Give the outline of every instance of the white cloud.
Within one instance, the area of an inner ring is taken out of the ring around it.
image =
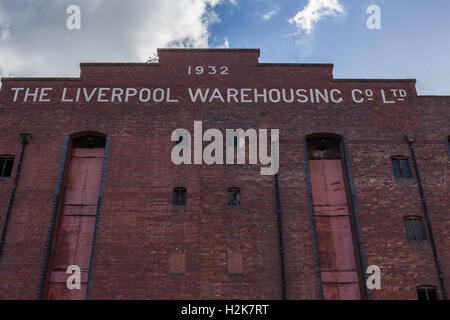
[[[136,61],[145,62],[159,47],[193,47],[204,48],[209,47],[210,36],[209,27],[220,20],[214,9],[225,0],[128,0],[96,0],[90,1],[68,0],[50,1],[20,0],[22,1],[0,1],[0,76],[79,76],[79,62],[123,62]],[[78,4],[81,9],[81,30],[67,30],[66,25],[67,14],[66,8],[73,4]],[[229,45],[227,40],[223,45]]]
[[[3,12],[0,3],[0,41],[4,41],[9,38],[10,32],[10,24],[8,20]]]
[[[230,48],[230,46],[228,38],[225,38],[224,41],[225,42],[221,45],[217,47],[219,48],[226,48],[226,49]]]
[[[299,30],[299,32],[306,32],[307,34],[311,34],[316,24],[321,20],[329,16],[337,16],[345,14],[345,12],[338,0],[309,0],[308,4],[292,18],[288,20],[290,24],[295,24]]]
[[[8,39],[10,35],[10,26],[5,24],[6,25],[0,26],[0,40],[2,40],[4,41]]]
[[[262,13],[261,16],[263,20],[267,20],[266,21],[271,19],[278,11],[278,9],[274,9],[274,10],[269,11],[265,13]]]

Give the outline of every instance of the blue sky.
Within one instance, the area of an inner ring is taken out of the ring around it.
[[[116,62],[145,61],[159,47],[200,47],[261,48],[261,62],[284,62],[333,63],[335,78],[416,78],[419,94],[450,95],[450,0],[278,0],[109,0],[0,0],[0,76],[79,76],[79,62]],[[81,8],[81,30],[68,30],[66,24],[67,17],[66,8],[73,3]],[[365,24],[369,16],[365,11],[372,4],[381,8],[381,30],[369,30]],[[303,17],[298,24],[292,20],[297,14]]]
[[[228,38],[231,47],[250,47],[261,48],[261,61],[266,62],[330,62],[335,64],[334,77],[339,78],[418,78],[417,88],[420,94],[450,94],[450,0],[393,0],[379,1],[343,0],[339,1],[345,11],[345,15],[329,16],[318,22],[311,35],[297,34],[295,26],[287,22],[295,13],[305,7],[309,1],[290,1],[250,0],[236,6],[226,2],[218,11],[222,22],[212,25],[211,32],[216,39]],[[381,12],[382,30],[369,30],[365,24],[370,15],[366,13],[367,7],[373,4],[379,5]],[[260,14],[277,10],[270,20],[263,20]]]

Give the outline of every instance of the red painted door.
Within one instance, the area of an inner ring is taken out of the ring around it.
[[[312,185],[314,210],[315,214],[318,240],[320,263],[324,296],[325,300],[356,300],[361,298],[350,220],[350,216],[343,173],[341,159],[323,159],[321,160],[310,160],[311,181]]]
[[[56,300],[81,300],[85,299],[95,223],[104,153],[104,149],[74,149],[70,162],[62,210],[54,248],[50,277],[48,281],[48,288],[47,299]],[[81,268],[81,290],[69,290],[65,283],[70,275],[65,272],[70,265],[75,265]]]

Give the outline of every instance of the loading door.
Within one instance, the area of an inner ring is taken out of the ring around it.
[[[59,219],[59,225],[54,243],[50,274],[47,284],[47,299],[54,300],[85,300],[95,224],[104,153],[104,148],[74,148],[72,154],[69,165],[63,204]],[[78,266],[81,270],[81,290],[75,289],[69,290],[66,283],[71,274],[66,273],[68,267],[73,265]]]
[[[324,300],[359,300],[361,297],[352,231],[348,201],[343,171],[342,160],[335,158],[340,157],[339,145],[334,147],[322,141],[323,145],[320,152],[310,153],[317,156],[309,160],[316,226]]]

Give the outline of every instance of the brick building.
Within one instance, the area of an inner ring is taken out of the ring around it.
[[[160,49],[158,63],[82,63],[80,78],[3,78],[0,94],[0,299],[426,299],[445,299],[450,282],[449,159],[450,97],[417,96],[414,80],[356,79],[333,79],[333,64],[270,64],[258,62],[259,49]],[[173,164],[171,153],[181,140],[171,139],[173,131],[183,128],[191,133],[194,142],[194,121],[202,121],[203,131],[214,127],[225,134],[227,129],[279,129],[279,169],[276,175],[261,175],[262,163],[250,164],[248,146],[240,136],[224,142],[223,148],[247,149],[245,164]],[[81,290],[69,290],[66,285],[68,266],[77,265],[81,271]],[[381,271],[381,290],[366,287],[368,266],[378,266]]]

